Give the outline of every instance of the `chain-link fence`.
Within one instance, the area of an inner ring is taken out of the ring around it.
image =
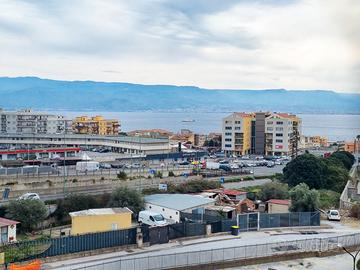
[[[166,269],[186,267],[204,265],[216,263],[222,263],[241,260],[295,253],[312,252],[322,252],[337,249],[339,244],[345,247],[360,245],[360,233],[354,234],[335,237],[305,239],[293,241],[285,241],[281,242],[251,245],[205,250],[180,253],[170,253],[162,255],[150,256],[143,256],[139,255],[133,258],[126,258],[114,261],[81,267],[70,267],[66,269],[106,270],[108,269],[125,270],[145,270]]]

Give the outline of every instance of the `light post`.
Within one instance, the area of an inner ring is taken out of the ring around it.
[[[358,255],[360,252],[360,250],[356,252],[356,254],[354,255],[349,251],[341,244],[340,243],[337,245],[340,249],[341,248],[352,257],[353,261],[353,270],[356,270],[356,259]]]

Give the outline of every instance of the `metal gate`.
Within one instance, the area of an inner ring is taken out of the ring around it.
[[[259,213],[248,213],[246,214],[242,214],[238,215],[238,222],[239,230],[242,231],[255,231],[259,230]]]
[[[150,245],[168,243],[169,241],[169,237],[168,230],[169,230],[168,226],[164,226],[162,227],[157,227],[149,228],[149,239]]]

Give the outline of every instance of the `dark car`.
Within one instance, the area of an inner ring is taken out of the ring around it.
[[[120,169],[124,167],[124,164],[117,163],[113,163],[112,162],[111,167],[114,168]]]
[[[181,166],[185,166],[191,164],[187,161],[184,161],[178,164]]]

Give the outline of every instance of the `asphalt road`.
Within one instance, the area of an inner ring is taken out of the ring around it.
[[[223,248],[237,247],[261,244],[277,244],[281,245],[285,241],[293,241],[307,239],[334,237],[344,235],[348,235],[359,231],[345,226],[341,230],[337,229],[326,229],[318,230],[318,234],[311,235],[305,234],[301,234],[295,231],[288,231],[284,230],[279,233],[274,232],[271,234],[265,231],[241,233],[241,238],[238,237],[234,238],[230,236],[220,236],[224,239],[215,239],[199,239],[180,242],[176,242],[160,245],[149,246],[141,250],[147,252],[135,254],[140,250],[134,250],[130,252],[122,251],[117,253],[96,255],[95,256],[79,258],[61,262],[62,261],[46,264],[49,266],[44,269],[59,269],[63,270],[76,269],[79,267],[89,267],[96,264],[110,262],[119,260],[122,257],[127,259],[136,258],[145,258],[149,256],[164,255],[169,255],[177,253],[190,252]]]
[[[295,260],[289,261],[278,262],[256,265],[239,267],[231,268],[227,268],[224,270],[270,270],[268,269],[275,270],[308,270],[352,270],[353,265],[352,258],[347,254],[338,255],[329,257],[315,257]]]

